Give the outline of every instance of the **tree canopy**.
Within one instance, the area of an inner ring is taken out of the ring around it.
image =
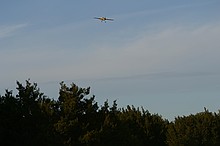
[[[151,114],[148,110],[130,105],[124,108],[118,108],[116,100],[110,106],[107,100],[99,107],[94,95],[90,96],[90,87],[86,88],[82,88],[73,83],[68,87],[64,82],[60,82],[59,97],[57,100],[47,97],[41,92],[36,83],[31,83],[28,79],[24,85],[17,81],[17,94],[13,96],[13,91],[9,90],[5,90],[5,95],[0,95],[0,139],[1,145],[29,145],[36,146],[40,145],[57,146],[112,146],[112,145],[119,146],[190,146],[220,146],[220,113],[214,113],[210,112],[206,109],[202,112],[193,115],[178,117],[176,117],[174,121],[169,121],[156,114]]]

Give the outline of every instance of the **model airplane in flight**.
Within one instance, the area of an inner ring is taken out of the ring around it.
[[[98,19],[102,21],[101,22],[105,21],[103,22],[110,21],[114,21],[114,19],[103,17],[94,17],[94,19]]]

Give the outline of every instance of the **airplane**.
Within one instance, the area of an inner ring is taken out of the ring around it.
[[[103,17],[94,17],[94,19],[98,19],[101,20],[102,23],[104,20],[105,24],[107,20],[112,21],[114,21],[114,19]]]

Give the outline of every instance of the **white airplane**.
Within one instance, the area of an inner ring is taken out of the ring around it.
[[[98,19],[101,20],[102,23],[103,21],[106,22],[107,20],[112,21],[114,21],[114,19],[103,17],[94,17],[94,19]]]

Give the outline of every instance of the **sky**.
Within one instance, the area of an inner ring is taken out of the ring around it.
[[[172,0],[140,0],[136,1],[132,0],[95,0],[91,1],[63,0],[0,0],[0,66],[1,70],[0,83],[0,95],[4,95],[6,89],[16,91],[16,81],[23,83],[28,79],[38,84],[40,91],[51,98],[57,99],[60,85],[59,84],[62,80],[68,85],[74,83],[81,87],[91,87],[91,94],[96,96],[96,101],[101,105],[108,99],[110,106],[115,99],[120,107],[125,107],[132,104],[136,107],[142,107],[152,113],[160,114],[163,118],[172,120],[178,116],[193,114],[204,111],[204,107],[213,112],[217,112],[220,108],[220,68],[219,64],[220,60],[220,0],[186,0],[182,1]],[[104,17],[113,18],[115,21],[101,22],[93,17]]]

